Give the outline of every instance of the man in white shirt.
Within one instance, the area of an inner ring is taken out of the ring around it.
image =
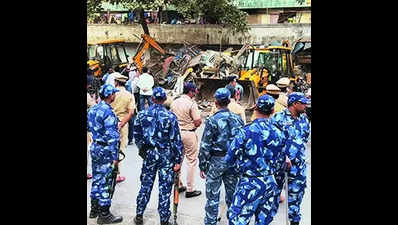
[[[148,104],[148,106],[151,106],[152,104],[151,98],[153,93],[152,89],[154,85],[154,80],[152,76],[148,73],[148,69],[147,67],[143,67],[142,69],[142,73],[139,77],[138,79],[137,86],[140,89],[139,94],[139,99],[140,111],[145,109],[145,100]]]

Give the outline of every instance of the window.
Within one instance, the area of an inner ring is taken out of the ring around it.
[[[124,47],[121,45],[117,45],[117,50],[119,54],[121,61],[122,62],[129,62],[129,60],[126,52],[125,51]]]
[[[97,46],[96,51],[95,57],[100,60],[103,60],[104,58],[104,51],[102,46]]]

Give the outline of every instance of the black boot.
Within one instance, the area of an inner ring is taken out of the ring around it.
[[[173,224],[168,221],[164,221],[166,222],[161,222],[161,225],[171,225]],[[178,224],[177,223],[177,225],[178,225]]]
[[[101,206],[101,211],[97,220],[97,223],[100,224],[105,224],[118,223],[122,222],[123,219],[122,216],[115,216],[111,214],[109,210],[110,206]]]
[[[195,190],[191,192],[187,192],[185,193],[185,197],[188,198],[199,196],[201,193],[201,191],[200,191]]]
[[[290,224],[291,225],[299,225],[299,222],[295,222],[291,221]]]
[[[91,208],[89,216],[89,218],[95,218],[99,215],[100,211],[100,206],[99,208],[98,200],[96,199],[91,199]]]
[[[136,215],[136,217],[134,219],[135,224],[138,225],[143,225],[143,216],[141,215]]]

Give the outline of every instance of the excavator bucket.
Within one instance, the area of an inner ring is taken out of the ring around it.
[[[199,101],[205,100],[209,102],[214,102],[215,100],[214,95],[215,91],[219,88],[225,87],[229,83],[227,79],[211,78],[195,78],[194,80],[199,90],[199,92],[196,97],[196,100]],[[237,81],[243,88],[243,97],[240,101],[241,105],[246,109],[253,107],[258,97],[258,92],[253,81],[247,80],[239,80]]]

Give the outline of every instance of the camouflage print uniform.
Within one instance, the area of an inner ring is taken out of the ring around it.
[[[241,176],[236,188],[235,197],[233,203],[229,209],[229,223],[234,225],[237,224],[249,224],[251,217],[255,214],[255,224],[269,224],[272,220],[274,215],[271,214],[271,209],[274,198],[274,194],[276,187],[276,182],[273,175],[275,170],[274,166],[275,152],[283,146],[284,138],[281,131],[271,124],[269,119],[264,118],[255,120],[250,124],[245,126],[237,135],[229,148],[226,158],[227,163],[233,166]]]
[[[101,206],[111,206],[111,201],[109,191],[110,186],[113,161],[118,159],[118,153],[119,149],[118,144],[120,139],[120,135],[118,131],[118,119],[114,113],[110,105],[103,101],[93,106],[88,112],[88,127],[92,135],[92,139],[93,141],[90,148],[92,163],[92,172],[93,177],[90,197],[94,200],[98,200],[98,204]]]
[[[206,174],[206,192],[207,202],[205,207],[206,215],[204,221],[204,223],[208,225],[217,223],[218,210],[219,206],[219,198],[221,187],[221,182],[224,182],[225,190],[226,191],[225,200],[228,208],[231,204],[237,181],[237,177],[224,160],[227,149],[239,128],[241,128],[244,124],[241,118],[236,114],[232,113],[227,109],[221,109],[208,119],[206,123],[201,143],[199,155],[199,164],[200,170]]]
[[[176,164],[180,164],[182,160],[182,145],[177,118],[174,114],[170,112],[161,104],[153,104],[148,109],[140,111],[134,123],[134,136],[137,147],[140,148],[145,144],[149,144],[152,146],[147,153],[146,159],[144,159],[140,178],[141,182],[141,188],[137,197],[137,207],[136,211],[137,215],[143,215],[146,206],[149,201],[156,174],[158,171],[159,181],[159,199],[158,208],[161,222],[167,222],[171,216],[170,207],[170,198],[173,182],[174,172],[172,167]],[[154,97],[157,92],[154,88]]]
[[[305,115],[301,114],[297,119],[293,118],[289,110],[285,108],[285,110],[273,116],[272,120],[277,126],[282,128],[287,138],[283,151],[291,161],[292,166],[288,173],[288,187],[289,221],[298,222],[301,220],[300,207],[306,185],[306,177],[305,150],[309,135],[309,122]],[[278,202],[277,201],[275,207],[276,212],[279,204],[279,196],[283,187],[284,177],[283,166],[279,166],[279,170],[276,177],[278,184],[277,198]],[[282,156],[284,161],[285,156]]]

